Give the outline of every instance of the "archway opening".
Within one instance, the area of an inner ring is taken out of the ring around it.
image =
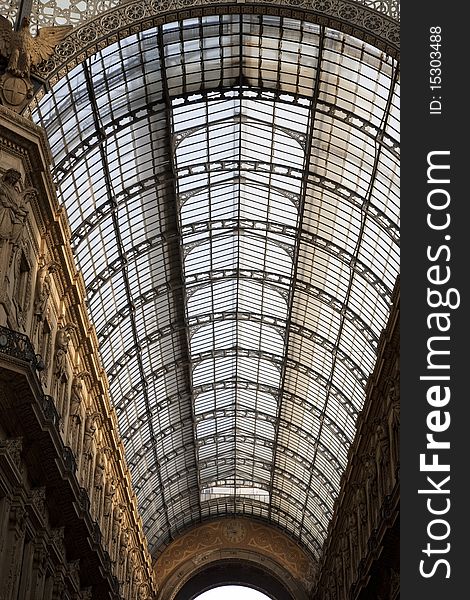
[[[175,600],[295,600],[307,600],[306,595],[298,588],[291,589],[285,582],[290,579],[286,572],[283,577],[272,572],[264,566],[254,564],[238,557],[230,560],[219,560],[202,568],[187,579],[175,596]],[[168,597],[163,590],[162,598]]]
[[[194,600],[273,600],[271,597],[257,590],[250,587],[239,585],[222,585],[224,586],[219,586],[206,591],[195,597]]]

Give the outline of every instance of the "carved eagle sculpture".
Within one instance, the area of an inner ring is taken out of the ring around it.
[[[17,77],[24,78],[29,78],[31,66],[34,66],[47,59],[53,54],[55,46],[65,37],[72,27],[67,25],[63,26],[44,27],[40,29],[36,37],[32,36],[29,29],[30,22],[28,18],[24,17],[19,31],[14,31],[10,22],[4,17],[0,15],[0,55],[8,59],[8,63],[6,71]]]

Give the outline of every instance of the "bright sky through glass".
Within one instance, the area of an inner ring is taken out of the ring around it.
[[[268,596],[251,588],[240,586],[223,586],[214,588],[198,596],[195,600],[269,600]]]

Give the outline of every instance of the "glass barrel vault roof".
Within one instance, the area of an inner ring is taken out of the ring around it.
[[[373,368],[378,339],[389,315],[391,292],[398,273],[399,168],[398,63],[380,51],[356,39],[318,25],[280,17],[234,14],[191,19],[147,30],[109,46],[74,69],[41,101],[33,117],[47,129],[54,158],[53,174],[71,223],[73,249],[85,279],[90,313],[95,326],[151,552],[156,553],[183,528],[212,516],[239,513],[266,519],[280,526],[319,557],[355,430],[355,420],[363,404],[366,381]]]

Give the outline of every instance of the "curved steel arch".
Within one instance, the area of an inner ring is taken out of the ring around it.
[[[175,175],[183,180],[187,177],[193,177],[196,172],[210,173],[231,172],[235,170],[277,174],[286,172],[287,176],[300,181],[308,177],[307,181],[312,183],[326,191],[334,194],[360,211],[363,211],[366,204],[371,216],[396,244],[399,239],[399,229],[396,224],[372,203],[367,203],[366,198],[347,188],[345,184],[340,184],[332,179],[298,168],[265,162],[258,160],[243,161],[228,160],[216,162],[193,164],[189,166],[185,166]]]
[[[169,542],[168,535],[163,536],[159,535],[159,530],[164,531],[161,526],[157,525],[152,528],[158,529],[153,535],[151,532],[152,526],[147,533],[151,546],[153,537],[159,536],[155,543],[158,547],[166,546]],[[289,513],[285,511],[280,507],[276,506],[273,510],[276,513],[291,521],[294,529],[299,527],[300,521]],[[307,544],[307,548],[312,552],[312,546],[315,550],[318,558],[322,546],[318,543],[318,539],[312,534],[307,532],[305,538],[309,540],[310,544]],[[228,501],[225,497],[205,501],[209,506],[230,505],[238,501],[232,496]],[[264,508],[263,504],[253,499],[245,499],[244,501],[248,508],[256,509],[257,508]],[[325,536],[324,526],[314,514],[306,507],[302,509],[306,511],[315,523],[319,525],[319,529]],[[283,531],[291,535],[296,542],[305,547],[305,542],[294,537],[292,531],[288,528]],[[183,491],[173,497],[175,504],[182,500],[185,496]],[[186,490],[190,493],[198,491],[198,485],[193,485]],[[159,519],[162,513],[155,515],[155,520]],[[299,510],[301,510],[300,502],[296,501]],[[257,514],[252,512],[242,513],[248,515]],[[287,495],[284,499],[290,499]],[[226,510],[222,512],[226,515]],[[170,502],[169,506],[173,505]]]
[[[247,381],[239,382],[227,381],[229,382],[215,382],[210,386],[200,386],[200,389],[204,388],[204,391],[220,389],[230,389],[241,388],[246,389],[259,390],[279,399],[281,395],[295,402],[299,407],[303,407],[309,410],[315,410],[312,405],[304,399],[294,394],[288,393],[284,391],[282,395],[280,388],[265,386],[267,385],[258,385],[256,381],[251,382]],[[355,420],[357,414],[353,406],[348,399],[338,388],[336,391],[332,385],[330,391],[340,403],[349,416]],[[134,428],[130,425],[128,430],[120,431],[124,440],[129,439],[140,427]],[[342,438],[347,437],[347,442],[349,442],[349,437],[343,432],[341,427],[337,426],[334,429],[335,434]],[[323,409],[319,415],[322,419],[327,421],[328,425],[333,429],[333,423],[326,414],[323,417]],[[146,447],[151,447],[158,436],[152,436]],[[128,453],[128,461],[133,462],[134,456],[133,454]],[[193,395],[198,395],[198,388],[194,388]],[[189,417],[184,421],[189,424]],[[286,425],[290,421],[285,421]],[[130,432],[128,437],[127,431]]]
[[[345,446],[352,442],[352,438],[327,414],[323,415],[323,412],[317,405],[309,403],[306,399],[288,393],[289,398],[295,402],[299,407],[303,406],[308,408],[309,411],[324,419],[326,426],[332,429]],[[276,423],[276,417],[262,411],[252,410],[245,408],[237,409],[237,414],[242,417],[247,416],[257,416],[272,423]],[[128,438],[142,426],[146,422],[141,422],[140,426],[136,428],[131,424],[128,428],[121,431],[122,438]],[[205,413],[198,413],[195,417],[196,424],[204,414],[215,413],[215,410],[209,411]],[[296,426],[287,420],[283,420],[284,426],[288,429]],[[271,390],[265,392],[277,397],[281,390]],[[132,463],[134,459],[134,454],[128,453],[128,460]],[[206,461],[200,459],[199,466],[203,466]],[[182,395],[175,396],[179,401]],[[140,456],[138,452],[134,452],[136,456]],[[160,464],[164,464],[165,460],[163,459]],[[155,407],[155,413],[159,410]],[[232,410],[230,409],[219,409],[222,410]],[[252,388],[256,388],[255,383]],[[307,429],[304,434],[308,434]]]
[[[218,439],[222,439],[229,438],[235,440],[237,436],[245,441],[250,439],[254,442],[266,443],[266,447],[274,446],[274,440],[258,434],[251,436],[250,432],[244,430],[239,428],[236,433],[227,433],[222,436],[215,434],[209,434],[198,437],[198,445],[203,446]],[[192,416],[186,418],[161,430],[152,440],[152,444],[165,437],[180,430],[189,425],[192,425]],[[320,452],[330,464],[336,464],[335,470],[340,473],[344,470],[344,466],[339,462],[338,457],[333,454],[322,442],[318,441],[318,448],[320,448]],[[315,439],[305,430],[297,426],[286,420],[282,420],[283,425],[287,431],[293,431],[305,439]],[[139,479],[137,478],[134,483],[138,488]],[[138,428],[133,431],[134,434]],[[132,459],[132,453],[129,458]],[[282,447],[281,443],[278,447]]]
[[[281,332],[286,330],[288,323],[284,319],[266,314],[228,311],[222,314],[208,313],[196,316],[186,325],[189,332],[196,327],[198,332],[201,327],[208,326],[223,321],[236,321],[243,320],[273,328]],[[292,332],[300,337],[311,341],[337,357],[338,360],[346,365],[360,384],[365,387],[367,377],[360,367],[343,351],[333,344],[330,340],[308,328],[291,322],[290,326]],[[113,378],[113,374],[116,369],[116,365],[121,369],[125,367],[128,360],[141,353],[142,349],[152,345],[163,337],[160,332],[155,336],[154,332],[150,332],[138,345],[130,347],[109,366],[107,370],[111,382]],[[176,368],[182,363],[181,359],[171,363],[166,368],[164,364],[156,370],[147,374],[149,378],[158,378],[160,374],[166,373],[168,368]]]
[[[328,492],[333,501],[336,496],[336,491],[329,481],[326,475],[312,464],[312,461],[296,451],[294,451],[288,446],[279,443],[278,448],[288,456],[292,458],[307,471],[312,471]],[[260,443],[269,448],[273,447],[273,440],[268,438],[260,437],[255,438],[255,434],[249,435],[242,434],[244,439],[248,439],[254,442],[259,439]],[[155,444],[155,440],[150,439],[145,445],[141,447],[141,451],[136,452],[136,458],[140,460],[151,447]],[[213,434],[201,439],[201,446],[209,445],[208,443],[217,439],[217,435]],[[326,460],[331,463],[336,463],[338,472],[342,470],[341,466],[333,455],[325,448],[329,456]],[[140,487],[139,482],[143,480],[144,484],[149,479],[145,474],[134,480],[134,485],[138,488]],[[222,441],[229,439],[234,441],[235,433],[228,433],[223,435]],[[167,459],[167,462],[177,456],[179,448],[185,448],[185,446],[181,446],[174,449],[175,456]],[[186,425],[190,424],[190,420],[188,417],[182,425]],[[146,471],[151,474],[155,472],[155,467]],[[159,489],[153,491],[157,495],[161,493]],[[165,465],[165,460],[162,460],[161,464]],[[145,497],[142,501],[144,503]]]
[[[367,326],[361,318],[350,309],[345,311],[337,299],[320,289],[307,283],[297,280],[295,285],[296,289],[303,291],[309,296],[318,300],[335,311],[340,314],[345,314],[347,320],[362,334],[374,350],[377,348],[378,338],[374,332]],[[143,306],[151,301],[155,297],[174,291],[175,287],[168,283],[160,285],[158,289],[153,289],[141,296],[146,300],[140,304],[139,299],[134,303],[132,309]],[[128,310],[132,307],[124,307],[113,315],[97,334],[101,343],[106,341],[102,333],[105,328],[115,327],[127,317]],[[226,279],[255,279],[247,275],[248,270],[241,273],[233,273]],[[159,339],[165,334],[156,338],[148,338],[149,344],[154,342]],[[178,328],[178,324],[174,324],[170,332],[174,332],[174,327]],[[179,328],[184,329],[185,325],[182,322]],[[269,286],[277,289],[275,284],[269,284]],[[258,276],[260,272],[252,272]],[[313,289],[316,293],[309,293]],[[120,363],[119,359],[114,363]],[[167,332],[169,326],[164,330]],[[222,278],[217,278],[218,282]],[[191,362],[195,363],[194,358]]]
[[[210,222],[201,222],[184,226],[180,229],[182,235],[200,234],[214,230],[217,231],[221,229],[255,229],[264,226],[267,232],[279,235],[284,235],[293,239],[297,237],[302,244],[311,245],[315,248],[323,250],[347,265],[357,269],[358,273],[363,274],[386,301],[390,302],[392,290],[386,286],[382,280],[366,264],[349,252],[319,234],[310,232],[306,230],[297,231],[295,227],[279,223],[259,221],[255,219],[225,219],[223,220],[214,220]]]
[[[201,234],[213,227],[217,229],[221,228],[253,230],[265,225],[267,231],[280,235],[284,235],[289,239],[293,239],[300,234],[300,241],[313,246],[330,254],[345,264],[357,270],[358,274],[363,275],[375,287],[379,290],[388,302],[391,297],[391,289],[384,287],[383,281],[374,274],[369,267],[356,258],[350,253],[317,234],[312,234],[306,231],[298,233],[295,228],[271,222],[264,222],[245,219],[241,220],[238,224],[234,221],[228,220],[194,224],[190,226],[186,234],[193,233]],[[122,257],[118,257],[94,278],[89,285],[91,296],[100,288],[96,286],[96,282],[106,282],[114,273],[118,272],[133,259],[142,254],[143,250],[149,251],[177,238],[177,234],[173,233],[162,232],[161,234],[152,236],[131,249],[125,254],[126,259],[123,263]],[[198,278],[198,273],[188,277],[188,283],[191,284],[191,278]]]
[[[360,260],[355,260],[353,255],[329,242],[320,236],[314,236],[304,233],[301,237],[301,241],[310,244],[319,250],[327,252],[347,266],[352,268],[356,273],[381,292],[381,296],[387,304],[391,297],[391,290],[385,288],[383,282],[364,264]],[[105,283],[116,273],[120,272],[129,262],[127,256],[134,257],[141,255],[144,249],[148,251],[165,243],[164,235],[156,236],[151,240],[147,240],[131,250],[126,257],[124,262],[120,256],[100,273],[90,282],[90,290],[91,298],[100,286],[96,287],[98,282]],[[163,291],[173,290],[183,283],[166,282],[160,286],[150,289],[134,299],[133,306],[142,307],[153,300]],[[109,322],[116,326],[116,316],[120,314],[119,312],[111,316],[108,322],[103,325],[97,333],[100,342],[104,341],[104,332],[108,327]],[[198,273],[187,278],[187,286],[192,285],[194,281],[199,283],[202,273]],[[238,277],[242,277],[249,270],[242,270],[237,272]],[[282,280],[282,275],[273,274],[273,280],[277,277]],[[321,295],[331,297],[328,292],[323,291]],[[310,284],[306,283],[306,287],[310,287]],[[300,282],[296,279],[296,284]]]
[[[359,116],[353,112],[343,107],[339,108],[333,104],[318,100],[316,109],[318,113],[330,116],[334,116],[335,120],[346,123],[355,129],[364,133],[371,139],[375,141],[392,154],[398,159],[400,158],[400,150],[399,141],[386,133],[384,129],[372,124],[371,122]],[[184,100],[188,104],[200,102],[199,96],[209,96],[211,90],[201,90],[198,95],[191,94]],[[257,91],[263,98],[266,91],[262,88],[250,87],[250,92]],[[283,94],[274,90],[271,92],[278,101],[282,101]],[[307,100],[308,96],[302,96],[300,93],[297,97],[292,99],[292,102],[298,102],[299,97]],[[223,88],[218,87],[217,90],[223,93]]]
[[[257,410],[245,408],[237,408],[237,416],[248,417],[258,417],[262,420],[275,424],[277,420],[276,415],[271,415],[261,410]],[[301,431],[303,436],[309,438],[314,436],[302,427],[299,427],[286,419],[281,419],[281,421],[287,430]],[[338,433],[342,436],[344,444],[352,443],[352,439],[327,415],[324,416],[329,425],[335,425]],[[216,410],[207,410],[197,414],[195,420],[197,424],[200,421],[207,420],[215,417]],[[312,412],[322,416],[322,412],[316,405],[310,405],[309,408]],[[225,414],[234,409],[222,408],[218,410],[225,416],[230,416],[229,414]],[[204,460],[199,463],[203,464]]]
[[[142,350],[176,331],[185,329],[186,325],[182,323],[171,323],[156,332],[151,332],[137,346],[132,346],[119,356],[107,370],[110,381],[119,374],[120,369],[125,367],[128,360],[140,355]],[[331,343],[328,339],[310,329],[296,324],[292,324],[292,331],[301,337],[309,340],[338,356],[340,361],[349,366],[359,383],[365,385],[367,377],[349,356]],[[200,327],[208,326],[214,323],[239,319],[255,323],[261,323],[274,328],[281,332],[285,326],[282,319],[268,315],[258,315],[254,313],[239,313],[235,314],[228,312],[222,315],[217,315],[212,319],[208,319],[207,315],[199,316],[197,323],[189,326],[199,331]],[[203,353],[195,354],[191,361],[180,359],[163,365],[147,374],[154,379],[185,364],[191,364],[196,365],[207,359],[230,355],[230,349],[207,351]],[[246,356],[252,355],[263,359],[273,355],[259,351],[241,348],[237,347],[236,351],[241,357],[246,351]],[[275,365],[284,360],[282,356],[278,356],[276,360],[271,360]],[[292,364],[301,365],[296,360]],[[375,349],[375,345],[370,346]]]
[[[257,314],[253,312],[235,311],[237,312],[227,311],[223,313],[208,313],[204,315],[195,315],[188,323],[188,330],[197,327],[210,325],[217,322],[234,320],[247,321],[271,327],[282,333],[289,326],[292,332],[302,338],[307,339],[313,342],[336,356],[339,361],[345,363],[353,373],[358,382],[365,386],[367,380],[367,376],[355,362],[344,352],[337,346],[328,339],[309,328],[298,324],[292,321],[289,323],[285,320],[278,317],[267,314]]]
[[[303,491],[306,492],[310,490],[306,482],[298,477],[293,473],[283,468],[278,467],[277,472],[281,475],[290,481],[293,481],[298,488]],[[325,511],[325,515],[328,517],[332,517],[332,512],[331,508],[327,506],[323,498],[316,492],[312,490],[312,495],[316,498],[323,507]],[[253,463],[251,456],[250,458],[245,458],[246,464],[249,465]],[[329,496],[333,504],[335,498],[332,497],[330,491],[328,491]],[[222,463],[222,464],[230,459],[223,458],[219,459]],[[268,463],[266,463],[264,468],[268,468]]]
[[[312,466],[310,462],[308,462],[306,458],[286,446],[281,445],[280,448],[284,450],[289,455],[296,458],[298,464],[302,465],[305,470],[312,470],[316,477],[321,483],[332,503],[334,503],[336,496],[336,490],[331,485],[330,481],[323,472]],[[148,510],[153,510],[150,505],[154,499],[160,496],[160,493],[158,489],[152,488],[147,495],[143,497],[140,503],[144,512]],[[148,482],[151,477],[155,474],[155,467],[144,480],[144,484]],[[288,472],[283,469],[283,471]]]
[[[238,428],[237,434],[233,433],[215,434],[209,434],[198,437],[198,445],[201,447],[219,441],[230,440],[237,441],[236,438],[240,441],[246,442],[247,441],[252,442],[254,446],[259,443],[268,448],[274,448],[276,445],[276,450],[285,446],[274,439],[268,438],[258,433],[255,434]],[[341,464],[336,456],[321,442],[317,440],[318,448],[321,448],[320,453],[329,464],[334,465],[334,470],[340,475],[343,471],[345,466]],[[286,427],[290,432],[292,424],[285,420],[282,424],[289,423]],[[304,433],[304,438],[312,437]]]
[[[100,225],[104,222],[106,218],[111,216],[116,207],[124,206],[129,201],[139,196],[141,192],[152,188],[152,184],[146,185],[144,181],[133,184],[130,189],[135,191],[131,194],[125,190],[117,194],[115,198],[102,204],[81,223],[79,227],[72,232],[72,244],[75,249]],[[300,169],[288,168],[289,175],[301,181],[306,174],[313,179],[310,181],[320,188],[335,195],[353,206],[359,211],[363,211],[366,200],[357,193],[349,189],[345,185],[313,172],[306,172]],[[396,244],[399,239],[399,229],[393,221],[372,203],[368,203],[367,209],[377,225],[387,233]],[[214,170],[210,164],[193,165],[185,168],[186,176],[193,176],[193,172],[201,166],[209,173],[213,171],[218,172],[233,172],[235,161],[225,161],[227,162],[214,164]],[[282,164],[274,165],[257,161],[244,161],[244,169],[248,166],[254,171],[266,172],[266,168],[275,173],[285,168]],[[160,184],[170,181],[172,175],[164,170],[160,175],[147,179],[154,184]],[[82,161],[86,156],[81,153],[77,161]],[[74,167],[67,164],[67,173]],[[292,200],[291,196],[284,191],[284,195]],[[201,224],[192,224],[193,226],[201,228]],[[164,234],[160,234],[159,239],[164,240]],[[271,227],[276,225],[273,223],[269,223]]]

